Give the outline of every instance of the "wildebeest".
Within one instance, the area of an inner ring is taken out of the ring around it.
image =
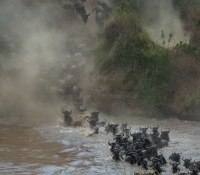
[[[109,140],[108,145],[110,145],[111,146],[110,151],[113,152],[115,147],[116,147],[117,143],[115,142],[110,142]]]
[[[126,129],[128,125],[127,122],[125,123],[122,122],[121,126],[121,130]]]
[[[122,157],[123,160],[123,158],[120,152],[121,150],[119,148],[115,148],[113,151],[113,158],[112,156],[113,160],[120,161]]]
[[[200,172],[200,161],[197,161],[197,163],[194,159],[194,164],[197,168]]]
[[[97,126],[104,127],[106,124],[106,120],[104,119],[105,120],[97,123],[99,125]]]
[[[170,129],[167,130],[169,131],[165,131],[161,130],[161,134],[160,137],[165,140],[168,141],[169,141],[169,135]]]
[[[91,112],[91,116],[89,116],[91,117],[87,116],[83,119],[89,118],[90,119],[98,119],[99,121],[98,114],[101,112],[97,112],[95,111],[96,112]]]
[[[149,127],[140,127],[140,132],[141,130],[142,134],[144,137],[148,137],[149,135],[146,133]]]
[[[172,172],[175,173],[178,171],[180,171],[180,168],[179,170],[178,165],[180,165],[180,163],[171,163],[170,161],[170,165],[172,166]]]
[[[159,125],[156,127],[151,127],[150,125],[150,129],[152,129],[153,134],[159,134],[159,130],[158,132]]]
[[[92,128],[92,129],[94,133],[94,134],[98,134],[99,132],[99,128],[96,126]]]
[[[62,109],[62,113],[64,114],[64,120],[67,125],[71,125],[73,121],[73,118],[71,117],[72,111],[71,112],[67,110],[63,111]]]
[[[96,14],[100,12],[103,13],[105,13],[105,11],[102,6],[98,5],[92,10],[92,12],[93,14],[95,10]]]
[[[100,5],[106,12],[107,13],[111,13],[112,9],[104,2],[102,0],[98,0],[97,5]]]
[[[118,124],[114,123],[116,124],[112,123],[108,123],[108,125],[110,129],[110,130],[113,134],[114,135],[118,132],[118,128],[116,128],[120,125]]]
[[[96,24],[100,27],[98,28],[103,28],[104,24],[105,17],[103,16],[105,16],[102,12],[98,12],[100,13],[97,13],[95,18]]]
[[[91,129],[92,129],[97,125],[98,119],[87,119],[88,122]]]
[[[190,175],[198,175],[199,171],[199,169],[197,167],[191,166],[190,165],[189,170],[192,171]]]
[[[133,144],[135,142],[142,137],[142,132],[139,132],[135,133],[135,131],[132,135],[130,132],[130,134],[133,138]]]
[[[159,173],[163,172],[162,171],[161,166],[163,165],[161,164],[157,162],[158,163],[153,164],[153,169]]]
[[[159,148],[167,147],[168,146],[168,142],[167,141],[162,139],[158,137],[158,139],[157,137],[154,141],[154,144],[158,145],[158,149]]]
[[[78,1],[76,1],[74,5],[75,9],[76,9],[76,13],[78,13],[81,17],[84,23],[87,23],[88,17],[90,14],[86,14],[86,11],[82,1],[80,0]]]
[[[172,153],[169,157],[169,159],[174,160],[172,161],[180,162],[180,156],[181,158],[180,154],[182,153],[174,153],[176,152]]]
[[[181,159],[185,162],[184,163],[183,166],[184,164],[185,168],[189,168],[192,164],[191,160],[192,160],[191,156],[190,159],[184,159],[184,157]]]
[[[128,128],[123,129],[122,132],[125,133],[125,137],[128,138],[130,134],[131,126],[128,130]]]

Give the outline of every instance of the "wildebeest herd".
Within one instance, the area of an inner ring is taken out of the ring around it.
[[[89,126],[94,133],[97,134],[99,133],[99,127],[105,127],[105,133],[110,133],[114,136],[113,141],[109,140],[108,144],[110,147],[110,151],[112,155],[112,159],[116,161],[121,161],[123,160],[133,165],[141,166],[145,170],[152,170],[152,173],[147,174],[159,174],[165,171],[163,167],[167,165],[171,165],[171,173],[177,173],[180,175],[197,175],[200,171],[200,161],[192,161],[192,158],[185,158],[181,156],[181,151],[180,153],[174,152],[167,158],[160,152],[160,154],[158,150],[168,146],[170,139],[169,134],[171,129],[167,129],[159,131],[159,126],[149,127],[141,127],[133,133],[131,133],[131,127],[128,127],[128,122],[120,124],[116,123],[106,123],[106,120],[100,122],[98,114],[101,112],[92,112],[90,116],[86,116],[85,118],[89,124]],[[182,159],[182,165],[185,167],[186,171],[182,172],[179,167]],[[148,129],[151,129],[150,133],[146,133]]]
[[[86,3],[86,0],[75,0],[75,3],[72,5],[67,3],[65,4],[61,4],[63,5],[59,6],[67,11],[71,12],[71,15],[73,15],[73,9],[75,10],[76,14],[78,14],[80,15],[83,22],[87,24],[88,18],[91,14],[95,12],[96,14],[95,20],[98,25],[98,26],[103,27],[103,22],[104,24],[105,19],[107,19],[111,13],[111,7],[108,6],[107,3],[102,0],[98,0],[97,3],[96,7],[94,7],[90,13],[87,13],[84,4],[85,1]]]

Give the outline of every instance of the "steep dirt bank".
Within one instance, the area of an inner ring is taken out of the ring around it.
[[[149,112],[149,107],[140,103],[137,98],[138,93],[134,89],[133,85],[132,93],[128,93],[123,90],[118,86],[125,86],[131,82],[131,80],[127,82],[123,81],[125,76],[124,76],[127,72],[132,70],[132,68],[128,67],[120,69],[111,73],[106,70],[102,73],[100,72],[93,78],[100,79],[94,83],[96,91],[90,99],[94,102],[95,100],[98,109],[103,110],[109,113],[114,111],[114,112],[119,114],[123,114],[123,111],[128,111],[133,115],[153,116],[162,117],[177,117],[181,119],[194,120],[200,120],[199,109],[200,104],[199,95],[199,78],[200,64],[198,60],[199,53],[197,49],[196,56],[197,57],[193,56],[194,52],[186,53],[180,50],[177,52],[172,50],[173,58],[171,61],[173,76],[174,81],[170,86],[169,94],[165,96],[165,99],[162,114],[158,113],[154,111]],[[108,61],[115,54],[116,56],[117,37],[115,35],[114,45],[109,51],[107,51],[106,55],[101,54],[107,58],[105,59],[99,59],[103,63],[107,59]],[[200,45],[197,43],[198,37],[198,29],[194,28],[191,32],[190,44]],[[186,42],[183,48],[185,47],[192,48]],[[190,18],[189,23],[195,26],[194,21],[193,23]],[[109,33],[105,36],[109,38]],[[123,38],[123,33],[119,39]],[[108,47],[111,46],[107,43],[106,43]],[[106,41],[104,39],[101,44]],[[126,44],[127,40],[123,42]],[[118,48],[120,52],[121,48]],[[100,66],[100,61],[98,63]],[[150,107],[151,105],[149,100]]]

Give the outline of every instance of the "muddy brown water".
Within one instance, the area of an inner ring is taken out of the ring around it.
[[[0,174],[5,175],[31,174],[51,175],[58,174],[66,175],[71,174],[75,175],[84,174],[98,175],[105,174],[112,174],[121,175],[125,170],[127,174],[134,174],[134,172],[144,172],[144,170],[137,166],[133,166],[123,161],[119,162],[116,162],[112,160],[107,141],[113,139],[113,135],[105,133],[103,128],[100,129],[100,133],[97,135],[90,135],[91,131],[86,124],[81,127],[66,127],[62,125],[62,118],[58,118],[53,121],[46,123],[40,121],[36,121],[7,118],[0,118]],[[124,118],[119,117],[117,118],[111,116],[109,117],[101,115],[101,119],[105,118],[109,121],[121,123],[121,121],[127,121],[131,127],[132,134],[136,130],[141,126],[154,126],[159,125],[159,130],[167,128],[171,128],[169,146],[160,150],[165,156],[167,159],[172,152],[182,152],[182,156],[186,158],[192,157],[194,161],[200,159],[200,123],[175,119],[171,119],[159,121],[155,119],[150,119],[138,117]],[[170,164],[162,167],[165,171],[161,174],[172,174]],[[185,168],[182,166],[183,162],[181,162],[180,170],[186,172]]]

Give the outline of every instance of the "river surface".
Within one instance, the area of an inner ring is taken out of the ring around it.
[[[36,175],[34,174],[43,175],[92,175],[112,174],[121,175],[125,172],[127,174],[134,174],[134,172],[144,172],[143,169],[135,165],[131,165],[123,161],[117,162],[113,161],[109,150],[108,141],[113,139],[113,135],[104,133],[104,128],[100,129],[100,133],[97,135],[91,135],[91,132],[89,128],[86,124],[81,127],[66,127],[61,124],[62,118],[57,118],[45,124],[44,120],[35,120],[33,119],[25,120],[18,118],[0,118],[0,174],[5,175]],[[131,129],[132,133],[141,126],[154,126],[159,125],[159,130],[167,128],[171,128],[169,146],[158,151],[162,152],[169,162],[168,156],[173,152],[182,152],[182,157],[187,158],[192,157],[193,160],[200,160],[200,123],[191,121],[183,121],[173,118],[166,120],[161,120],[142,118],[138,117],[126,118],[117,117],[117,118],[107,116],[107,121],[116,122],[120,124],[127,121]],[[171,171],[171,167],[169,164],[162,167],[165,172],[161,173],[167,175],[173,174]],[[180,166],[181,171],[185,171],[184,167]],[[100,120],[106,117],[100,115]],[[181,160],[181,165],[184,163]]]

